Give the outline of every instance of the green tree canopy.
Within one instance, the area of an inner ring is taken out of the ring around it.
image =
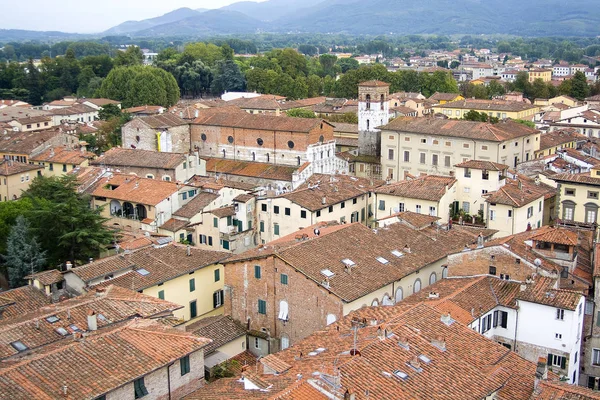
[[[135,46],[130,46],[124,51],[118,51],[114,60],[114,66],[128,66],[141,65],[143,61],[143,52],[139,47]]]
[[[39,243],[36,238],[31,235],[29,222],[21,215],[16,218],[15,225],[12,227],[7,239],[7,248],[6,253],[3,258],[8,271],[8,276],[11,287],[19,287],[26,283],[23,278],[28,275],[38,272],[44,268],[46,261],[46,252],[42,250]]]
[[[316,116],[314,112],[310,110],[306,109],[298,108],[294,108],[296,109],[291,109],[286,112],[287,116],[291,117],[306,118],[316,118]]]

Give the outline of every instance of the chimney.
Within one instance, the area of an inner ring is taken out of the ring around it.
[[[409,344],[408,339],[406,336],[402,336],[399,338],[398,345],[404,348],[408,348]]]
[[[408,244],[406,244],[403,249],[404,252],[407,253],[411,253],[411,250]]]
[[[527,285],[525,284],[521,284],[520,287],[520,291],[522,292],[526,290],[527,289]]]
[[[431,344],[436,347],[443,351],[447,350],[446,349],[446,344],[445,340],[443,336],[438,336],[433,339],[432,338]]]
[[[187,245],[186,250],[186,254],[187,256],[191,256],[191,246],[189,245]]]
[[[90,310],[87,315],[88,332],[89,331],[96,331],[97,329],[97,317],[96,313],[92,310]]]
[[[538,385],[541,380],[547,380],[548,376],[548,370],[547,359],[544,357],[539,357],[538,359],[535,376],[534,387],[536,390]]]
[[[194,114],[195,118],[198,118],[199,114],[199,111],[197,110],[196,109]]]
[[[421,365],[419,360],[417,356],[415,356],[409,363],[412,367],[418,370],[420,369],[420,365]]]
[[[322,203],[324,206],[327,202],[326,196],[323,196],[322,199]]]
[[[72,269],[73,265],[71,262],[72,261],[67,261],[65,265],[66,267],[66,269],[67,271]]]
[[[101,296],[104,295],[105,291],[105,290],[106,289],[99,287],[94,290],[96,290],[96,294],[97,296]]]
[[[344,400],[355,400],[356,396],[352,388],[349,389],[348,388],[344,394]]]

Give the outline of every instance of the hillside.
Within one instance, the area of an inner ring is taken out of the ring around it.
[[[201,11],[195,10],[188,8],[180,8],[161,16],[149,19],[138,21],[127,21],[112,28],[111,28],[103,33],[107,35],[116,35],[132,33],[152,28],[153,27],[178,21],[188,18],[196,16],[201,14]]]
[[[254,33],[263,26],[261,22],[244,14],[235,11],[215,10],[210,10],[196,16],[184,19],[174,22],[160,25],[147,29],[133,33],[132,35],[140,37],[179,36],[187,36],[230,33],[228,34],[235,34]]]
[[[221,10],[235,11],[240,12],[260,21],[272,21],[288,15],[293,15],[299,10],[316,5],[323,2],[323,0],[269,0],[260,3],[252,1],[241,1],[221,8]]]

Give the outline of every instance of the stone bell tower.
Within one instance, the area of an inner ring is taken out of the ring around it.
[[[359,150],[360,155],[380,156],[381,150],[381,134],[377,127],[387,124],[389,121],[389,84],[381,81],[373,80],[360,83],[358,86],[358,128]]]

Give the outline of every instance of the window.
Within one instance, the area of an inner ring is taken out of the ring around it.
[[[494,221],[496,218],[496,211],[494,210],[490,210],[490,212],[489,217],[490,221]]]
[[[195,290],[195,278],[193,278],[189,280],[189,286],[190,292],[194,292]]]
[[[341,202],[340,207],[341,209],[345,208],[345,202]]]
[[[261,266],[257,265],[255,265],[254,268],[254,275],[256,279],[261,279]]]
[[[527,212],[527,218],[531,218],[533,215],[533,206],[529,206],[531,207],[528,207]]]
[[[267,204],[261,204],[261,210],[262,212],[266,212],[267,210]]]
[[[194,300],[190,302],[190,318],[195,318],[197,315],[197,302],[198,301]]]
[[[385,200],[381,200],[379,201],[379,205],[378,209],[381,210],[385,210]]]
[[[560,320],[564,320],[564,309],[559,309],[559,307],[556,311],[556,319]]]
[[[218,228],[218,218],[214,217],[213,220],[213,227]]]
[[[489,266],[489,274],[492,275],[496,275],[496,267],[494,266]]]
[[[220,281],[220,269],[215,269],[214,272],[214,282],[216,282]]]
[[[488,146],[486,145],[482,145],[481,148],[481,150],[488,150]]]
[[[450,167],[451,165],[451,157],[449,156],[445,156],[444,165],[446,167]]]
[[[487,170],[483,170],[482,173],[482,179],[485,180],[489,180],[489,172]]]
[[[483,318],[481,322],[481,332],[482,334],[490,330],[491,329],[492,321],[492,314],[489,314],[484,317]]]
[[[470,211],[470,203],[468,202],[463,202],[462,207],[463,211],[465,211],[467,213],[471,212]]]
[[[180,359],[180,366],[181,376],[183,376],[190,372],[190,364],[189,355]]]
[[[394,160],[394,150],[392,149],[388,149],[388,160]]]
[[[279,233],[280,235],[279,226],[276,222],[274,225],[274,235],[279,235]]]
[[[452,146],[450,145],[452,145],[450,141],[446,141],[445,144],[445,146],[450,147]]]
[[[563,209],[563,219],[566,220],[572,221],[573,220],[574,214],[575,203],[571,201],[565,201],[562,203]]]
[[[53,171],[53,165],[51,162],[49,165],[49,171]]]
[[[260,349],[260,339],[257,337],[255,337],[254,340],[254,346],[256,349]]]
[[[333,206],[329,206],[328,211],[330,213],[334,212],[333,211]]]
[[[67,172],[67,165],[65,164],[63,164],[63,169],[62,167],[63,172]]]
[[[258,313],[261,314],[266,315],[266,301],[258,299]]]
[[[217,308],[222,306],[224,302],[223,300],[224,298],[224,291],[222,290],[220,290],[213,293],[213,308]]]
[[[565,195],[570,196],[575,196],[575,189],[565,189]]]
[[[493,326],[495,327],[499,326],[503,328],[507,328],[508,314],[508,312],[504,311],[494,311],[493,316]]]
[[[470,146],[468,143],[464,143],[463,145],[463,149],[464,148],[468,149]]]
[[[417,279],[414,284],[413,287],[413,293],[416,293],[420,291],[421,289],[421,283],[420,279]]]
[[[288,319],[288,304],[286,301],[282,300],[280,302],[278,319],[285,321],[289,320]]]
[[[437,166],[438,164],[438,156],[437,154],[433,154],[432,157],[432,165]]]
[[[436,214],[436,207],[432,206],[430,206],[429,209],[429,214],[430,216],[434,216],[435,218]]]
[[[425,164],[426,162],[426,154],[424,153],[420,153],[420,162],[421,164]]]
[[[404,151],[404,162],[410,162],[410,152],[408,151]]]
[[[421,205],[416,205],[416,213],[421,214],[421,209],[422,209]]]
[[[149,394],[145,386],[144,381],[144,377],[137,379],[134,381],[134,385],[135,399],[139,399]]]
[[[287,349],[289,346],[289,338],[287,335],[283,334],[281,337],[281,350]]]
[[[435,273],[432,273],[430,276],[429,280],[429,284],[431,285],[435,283],[437,279],[437,277]]]
[[[164,290],[160,290],[158,293],[158,298],[162,300],[166,299],[165,298],[164,294]]]
[[[316,217],[321,217],[321,210],[317,210],[319,211],[316,211]]]
[[[423,144],[426,144],[427,143],[427,139],[422,139],[419,141]]]
[[[208,236],[208,245],[211,246],[213,245],[213,240],[212,236]]]
[[[596,222],[598,210],[598,206],[595,204],[590,202],[584,205],[585,209],[585,222],[588,223],[592,224]]]
[[[508,210],[508,217],[511,218],[512,216],[512,210]]]
[[[222,248],[225,250],[229,250],[230,248],[230,244],[228,240],[222,240],[221,243]]]
[[[592,364],[595,365],[600,365],[600,349],[593,349],[592,352]]]
[[[399,212],[404,212],[405,210],[405,204],[403,203],[399,203],[399,207],[398,208]]]
[[[280,280],[281,284],[286,285],[288,285],[288,275],[284,274],[281,274],[280,276]]]
[[[274,206],[273,209],[274,214],[279,214],[279,206]]]
[[[300,214],[301,218],[305,219],[307,218],[307,214],[306,210],[301,210]]]
[[[260,221],[260,232],[265,232],[265,226],[264,221]]]
[[[470,178],[471,176],[471,170],[469,168],[465,168],[464,171],[464,177]]]

